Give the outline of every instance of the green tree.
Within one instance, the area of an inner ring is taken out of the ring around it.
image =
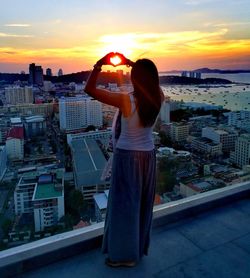
[[[9,218],[5,218],[2,223],[2,229],[5,236],[7,236],[12,224],[12,222]]]
[[[161,195],[166,192],[170,192],[172,191],[175,184],[176,184],[176,180],[175,175],[172,174],[168,171],[164,171],[166,172],[160,172],[157,176],[156,192]]]
[[[85,131],[87,132],[90,131],[95,131],[96,129],[97,128],[93,125],[89,125],[89,127],[88,125]]]
[[[64,222],[65,228],[68,229],[72,229],[73,226],[75,221],[74,217],[68,213],[64,215],[60,220],[60,222]]]
[[[176,183],[176,172],[179,166],[179,162],[176,160],[171,160],[167,157],[163,157],[158,160],[157,169],[157,179],[156,192],[160,194],[164,194],[163,193],[172,191],[174,186]]]
[[[170,137],[166,135],[167,134],[163,131],[159,131],[160,143],[165,146],[171,147],[172,146],[172,142]]]
[[[69,205],[72,211],[73,212],[79,215],[80,215],[81,210],[84,208],[85,203],[81,191],[75,189],[71,191],[69,197]]]

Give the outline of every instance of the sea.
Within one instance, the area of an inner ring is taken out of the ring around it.
[[[170,99],[174,100],[183,101],[187,103],[202,103],[210,105],[221,106],[226,109],[233,111],[245,110],[250,111],[250,73],[224,74],[214,74],[211,73],[207,74],[202,74],[202,78],[221,78],[229,80],[233,82],[232,84],[222,85],[163,85],[161,86],[165,95],[170,97]],[[181,75],[174,73],[160,73],[160,75]]]

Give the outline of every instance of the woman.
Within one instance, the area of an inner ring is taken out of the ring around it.
[[[106,90],[96,88],[97,78],[102,66],[110,63],[110,59],[114,53],[109,53],[97,62],[92,71],[86,85],[85,90],[89,95],[98,100],[107,104],[117,107],[121,113],[121,126],[120,135],[116,143],[112,167],[112,173],[107,212],[104,231],[103,245],[102,249],[103,253],[107,253],[108,257],[105,261],[107,265],[114,267],[125,266],[135,266],[143,255],[147,255],[149,245],[153,206],[155,193],[156,165],[155,153],[152,135],[153,127],[161,107],[161,103],[164,98],[159,85],[159,79],[157,69],[153,62],[147,59],[141,59],[133,63],[121,54],[119,54],[122,62],[119,64],[132,66],[131,75],[131,80],[134,90],[132,93],[113,93]]]

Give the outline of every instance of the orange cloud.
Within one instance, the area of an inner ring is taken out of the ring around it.
[[[161,33],[136,33],[114,34],[105,35],[94,41],[82,43],[83,47],[72,47],[50,48],[34,49],[7,47],[0,47],[0,60],[5,63],[28,63],[32,62],[60,64],[66,64],[72,67],[84,66],[90,67],[95,61],[108,52],[113,51],[118,51],[123,53],[134,61],[140,57],[146,57],[154,59],[160,64],[167,59],[172,65],[176,60],[176,65],[188,58],[190,59],[189,63],[192,64],[192,60],[200,61],[201,64],[207,61],[217,59],[218,65],[220,65],[220,61],[224,62],[228,59],[237,59],[237,57],[250,57],[250,39],[226,39],[225,36],[229,29],[223,28],[212,32],[192,31]]]

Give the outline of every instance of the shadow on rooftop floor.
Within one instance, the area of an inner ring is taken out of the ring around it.
[[[219,208],[215,208],[210,210],[174,223],[161,226],[153,229],[149,256],[143,258],[141,262],[135,267],[130,269],[126,268],[113,269],[104,265],[104,257],[101,253],[100,248],[83,253],[22,274],[17,277],[33,277],[37,278],[42,277],[58,277],[62,278],[67,277],[89,277],[96,278],[103,277],[107,278],[112,277],[128,277],[145,278],[150,277],[165,278],[195,278],[206,277],[227,278],[231,277],[236,278],[250,278],[250,198],[241,200],[238,200]]]

